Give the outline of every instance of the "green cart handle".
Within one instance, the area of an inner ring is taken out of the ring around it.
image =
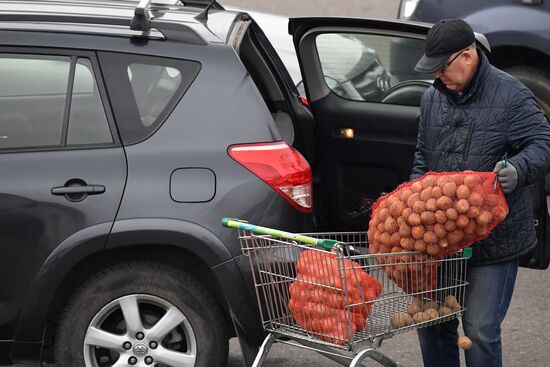
[[[330,250],[339,242],[335,240],[320,239],[299,234],[292,233],[269,228],[250,224],[235,218],[230,218],[224,217],[221,221],[222,226],[230,228],[234,228],[242,230],[247,230],[258,234],[269,235],[299,242],[307,244],[319,246],[325,249]]]

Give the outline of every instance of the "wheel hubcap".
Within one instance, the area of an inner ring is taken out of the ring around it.
[[[173,304],[159,297],[141,294],[135,294],[122,297],[112,301],[101,309],[92,320],[86,332],[84,343],[84,358],[86,367],[122,366],[127,364],[140,366],[151,365],[158,367],[191,367],[195,365],[197,350],[195,335],[191,326],[184,314]]]

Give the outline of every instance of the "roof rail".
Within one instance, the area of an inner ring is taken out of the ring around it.
[[[151,27],[150,16],[149,12],[147,8],[151,0],[141,0],[137,6],[134,11],[134,16],[130,24],[130,29],[133,30],[144,31],[142,32],[148,31]]]
[[[211,5],[212,6],[210,7],[212,7],[217,10],[226,10],[223,6],[216,2],[215,1],[212,5],[210,4],[213,2],[210,0],[178,0],[185,6],[196,7],[200,8]]]
[[[92,24],[123,26],[129,27],[132,20],[128,18],[116,17],[107,17],[103,15],[88,15],[69,13],[65,14],[55,13],[10,12],[8,13],[0,13],[0,21],[13,21],[42,22]],[[167,22],[155,19],[149,20],[148,25],[149,29],[153,28],[162,33],[167,40],[177,41],[200,45],[207,45],[206,40],[202,37],[193,29],[183,24],[174,22]],[[142,34],[146,37],[148,35]]]
[[[208,13],[210,9],[213,5],[217,3],[216,0],[213,0],[209,2],[209,3],[204,10],[203,10],[193,18],[197,19],[195,20],[203,21],[208,19]]]

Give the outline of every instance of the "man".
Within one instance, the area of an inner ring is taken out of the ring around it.
[[[416,66],[416,71],[432,73],[436,80],[423,96],[417,145],[411,178],[415,178],[429,171],[498,171],[498,177],[509,207],[509,214],[506,220],[495,228],[489,237],[474,245],[474,254],[468,265],[465,303],[466,311],[462,318],[464,333],[472,339],[473,347],[465,353],[467,367],[490,367],[502,365],[501,326],[512,297],[518,266],[518,257],[530,251],[536,244],[534,224],[528,187],[550,171],[550,128],[532,93],[515,78],[493,67],[481,50],[477,49],[473,30],[465,21],[449,19],[440,21],[428,32],[425,53]],[[460,367],[457,339],[458,319],[418,330],[425,367]],[[504,153],[509,159],[503,163]]]

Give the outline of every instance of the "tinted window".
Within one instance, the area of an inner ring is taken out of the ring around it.
[[[0,54],[0,118],[0,148],[9,148],[51,146],[60,145],[62,135],[63,121],[71,62],[69,57]]]
[[[419,105],[421,96],[434,77],[430,74],[415,73],[414,67],[424,51],[424,41],[420,40],[401,37],[348,33],[328,33],[317,36],[316,43],[323,72],[327,84],[337,95],[351,100],[409,105]]]
[[[165,120],[175,107],[200,70],[200,64],[193,61],[115,53],[100,53],[100,60],[110,96],[113,102],[114,112],[123,142],[127,144],[136,143],[150,136]]]
[[[44,147],[58,147],[70,145],[113,143],[112,138],[93,72],[90,60],[85,58],[78,59],[65,56],[22,55],[0,54],[0,136],[0,149]],[[67,98],[69,91],[71,96],[69,108]],[[75,67],[71,69],[71,63],[75,63]],[[66,139],[64,133],[65,129],[67,132]]]
[[[70,145],[112,143],[113,141],[111,133],[99,92],[93,72],[92,65],[89,59],[79,58],[76,65],[72,95],[67,142]]]

